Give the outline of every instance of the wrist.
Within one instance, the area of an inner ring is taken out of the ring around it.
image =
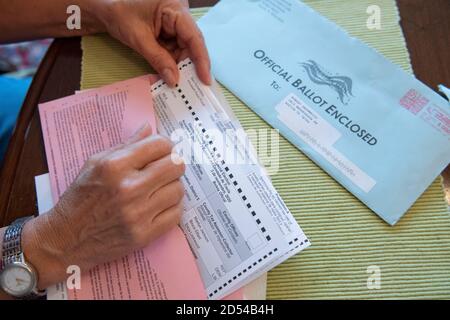
[[[50,213],[34,218],[26,223],[22,232],[22,250],[26,260],[32,265],[36,272],[38,277],[38,289],[42,290],[52,285],[65,280],[66,276],[66,269],[65,256],[67,252],[65,250],[64,238],[58,234],[59,230],[52,228],[49,217]]]
[[[108,23],[111,23],[110,16],[111,4],[114,3],[114,0],[82,0],[85,2],[84,6],[87,13],[90,18],[91,23],[92,27],[95,31],[91,33],[100,33],[107,32],[108,28],[107,29]]]
[[[81,35],[87,35],[99,33],[106,32],[106,26],[103,19],[101,17],[102,8],[104,0],[78,0],[73,3],[80,7],[81,13]]]

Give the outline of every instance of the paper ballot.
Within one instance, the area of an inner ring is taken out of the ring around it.
[[[173,90],[160,81],[153,84],[152,91],[154,106],[157,117],[159,133],[171,137],[175,144],[175,149],[183,158],[187,165],[187,170],[182,180],[185,186],[185,210],[181,225],[196,259],[209,298],[219,298],[231,291],[244,285],[257,276],[285,260],[308,246],[309,242],[259,164],[250,142],[241,126],[227,115],[226,108],[209,87],[202,84],[196,74],[191,61],[185,60],[179,65],[181,74],[180,82]]]
[[[152,261],[162,283],[167,289],[175,288],[168,297],[198,299],[202,293],[189,295],[180,284],[186,283],[183,277],[163,278],[166,273],[164,265],[169,269],[190,266],[189,256],[197,269],[180,275],[192,277],[190,286],[197,288],[196,284],[200,283],[205,299],[222,299],[308,246],[309,242],[259,164],[255,153],[248,138],[219,93],[210,87],[203,85],[197,76],[190,60],[185,60],[180,65],[180,83],[174,88],[170,88],[161,80],[146,88],[148,95],[144,101],[139,100],[138,107],[145,103],[153,106],[158,133],[169,137],[174,143],[175,151],[185,160],[187,169],[182,181],[185,187],[184,212],[177,237],[170,233],[164,237],[171,239],[153,244],[143,252],[143,260]],[[56,104],[69,106],[69,100],[61,100],[40,106],[42,128],[53,128],[44,132],[47,156],[61,157],[61,148],[53,148],[51,142],[61,136],[66,124],[46,123],[58,119],[53,113],[61,111]],[[81,127],[77,127],[76,134],[64,140],[77,145],[86,143]],[[97,273],[97,278],[110,271],[121,267],[115,261],[109,269],[102,266]],[[58,184],[68,174],[59,174],[52,186],[52,191]],[[137,116],[136,131],[145,119]],[[242,293],[238,291],[228,298],[242,298]],[[125,110],[136,106],[125,102]],[[49,166],[50,176],[54,175],[54,166]],[[129,132],[134,125],[131,121],[127,124]],[[149,298],[144,292],[136,298]],[[176,259],[177,254],[184,258],[185,262]],[[64,189],[52,193],[60,196]],[[72,146],[64,146],[65,150],[71,150]],[[130,286],[132,292],[137,283]],[[200,280],[195,281],[196,272]]]

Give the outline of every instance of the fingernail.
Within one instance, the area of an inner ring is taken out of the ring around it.
[[[208,85],[208,86],[212,84],[212,77],[211,70],[208,68],[203,68],[203,70],[198,70],[199,72],[199,74],[203,75],[202,78],[203,78],[202,82],[204,82],[204,84]]]
[[[167,68],[164,68],[162,72],[162,76],[165,82],[170,86],[174,86],[176,83],[175,77],[171,69]]]
[[[171,155],[171,159],[174,164],[179,165],[183,164],[184,162],[183,158],[177,153],[176,152],[172,152]]]
[[[145,131],[149,129],[150,127],[149,123],[144,123],[136,132],[135,134],[138,134]]]
[[[208,73],[207,78],[207,83],[208,85],[212,85],[212,78],[210,73]]]
[[[145,132],[149,131],[152,132],[151,127],[149,123],[145,123],[136,131],[134,133],[130,138],[133,139],[140,138],[144,133]]]

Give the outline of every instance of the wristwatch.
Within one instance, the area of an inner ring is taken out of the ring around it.
[[[34,217],[25,217],[16,220],[9,226],[5,232],[3,240],[2,257],[0,265],[0,289],[6,293],[16,298],[23,299],[36,299],[45,295],[45,291],[40,291],[37,289],[38,277],[34,267],[26,261],[21,244],[21,239],[23,228],[26,222]]]

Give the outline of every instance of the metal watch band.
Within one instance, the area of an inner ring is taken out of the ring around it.
[[[4,235],[3,241],[2,256],[3,267],[4,266],[17,261],[23,261],[24,259],[22,252],[21,239],[21,234],[24,226],[26,222],[33,217],[24,217],[16,220],[8,227]]]

